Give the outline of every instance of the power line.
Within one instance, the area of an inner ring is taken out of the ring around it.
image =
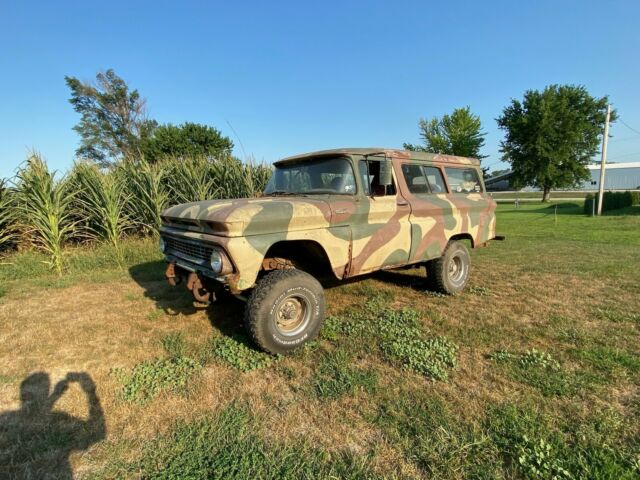
[[[619,120],[622,124],[635,133],[640,135],[640,131],[637,130],[631,127],[622,120],[623,119],[618,118],[617,120]]]

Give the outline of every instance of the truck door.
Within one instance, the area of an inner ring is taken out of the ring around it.
[[[351,222],[352,243],[351,248],[351,260],[348,276],[358,275],[384,268],[407,263],[411,246],[411,228],[409,217],[411,211],[409,203],[396,187],[397,183],[396,172],[393,172],[393,184],[388,186],[379,185],[381,159],[368,158],[358,161],[358,172],[360,188]]]

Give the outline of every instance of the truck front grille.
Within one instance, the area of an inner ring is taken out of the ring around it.
[[[207,264],[210,260],[213,247],[201,243],[178,239],[166,236],[164,238],[168,255],[171,254],[193,261],[194,259]]]

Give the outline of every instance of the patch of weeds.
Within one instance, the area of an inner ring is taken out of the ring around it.
[[[475,295],[485,297],[491,295],[491,291],[488,287],[480,286],[473,285],[468,288],[468,292]]]
[[[533,349],[526,352],[520,356],[519,362],[522,367],[526,369],[529,368],[540,368],[552,370],[560,370],[560,364],[547,352],[543,352]]]
[[[515,355],[505,350],[499,350],[495,352],[494,352],[489,355],[489,359],[490,359],[496,362],[503,363],[512,360],[516,357]]]
[[[144,403],[155,397],[162,391],[183,392],[186,388],[188,382],[192,375],[199,371],[201,367],[198,363],[188,357],[171,357],[173,358],[149,360],[138,364],[130,371],[122,369],[115,369],[111,371],[123,385],[121,395],[124,401],[139,403]]]
[[[127,293],[125,297],[127,300],[132,301],[137,301],[141,299],[141,297],[139,294],[135,293]]]
[[[109,478],[120,478],[130,476],[152,480],[185,478],[194,479],[246,479],[250,478],[263,479],[269,478],[286,480],[306,478],[329,479],[348,479],[377,478],[370,466],[371,460],[370,455],[359,455],[343,452],[328,452],[299,442],[293,443],[267,442],[257,433],[262,427],[255,417],[251,416],[249,409],[232,404],[217,414],[208,416],[194,423],[178,423],[171,432],[150,442],[145,448],[141,460],[110,466],[103,476]]]
[[[234,337],[220,337],[213,340],[211,347],[213,356],[229,366],[243,372],[247,372],[268,367],[278,360],[280,356],[273,356],[257,350],[248,343],[247,339],[238,335]]]
[[[0,285],[0,298],[4,297],[6,295],[8,291],[6,287],[2,285]]]
[[[456,415],[451,412],[446,403],[436,397],[410,391],[383,398],[372,421],[383,433],[389,444],[394,445],[404,453],[405,458],[416,466],[422,478],[501,478],[499,452],[479,426],[465,423]]]
[[[156,320],[162,316],[163,316],[164,312],[162,309],[155,309],[153,310],[147,314],[147,319],[150,320]]]
[[[403,367],[435,380],[446,380],[448,376],[448,369],[456,367],[458,346],[444,337],[436,337],[425,340],[420,338],[398,338],[383,342],[381,348],[385,357],[393,362],[400,363]]]
[[[448,370],[457,366],[457,356],[458,346],[444,337],[435,337],[427,339],[422,339],[422,331],[420,327],[420,313],[411,309],[403,309],[399,311],[386,310],[378,325],[379,333],[381,338],[380,347],[384,357],[391,362],[399,364],[410,370],[436,380],[446,380],[448,376]]]
[[[186,355],[187,351],[187,345],[185,341],[181,332],[174,332],[166,335],[162,338],[161,342],[164,349],[167,354],[171,357],[182,357]]]
[[[345,395],[352,395],[361,390],[371,394],[377,386],[377,376],[374,370],[367,370],[354,366],[352,357],[344,350],[338,350],[322,356],[318,363],[316,371],[312,381],[313,389],[318,397],[324,399],[333,399]]]
[[[345,312],[344,318],[332,317],[328,325],[329,335],[338,338],[342,335],[357,338],[359,347],[368,350],[377,345],[384,358],[389,362],[436,380],[445,380],[448,376],[448,370],[456,366],[458,346],[443,336],[425,339],[421,320],[422,316],[421,312],[410,308],[395,310],[388,307],[388,301],[380,295],[370,299],[357,309],[350,309]]]
[[[337,317],[333,316],[329,316],[325,318],[320,334],[320,337],[326,340],[332,341],[336,341],[339,339],[342,332],[341,319]]]
[[[543,478],[556,479],[627,479],[637,478],[638,471],[634,465],[634,453],[617,441],[614,436],[585,435],[586,431],[579,432],[563,431],[553,427],[550,418],[532,410],[514,405],[505,405],[493,409],[487,420],[487,430],[493,441],[500,449],[506,469],[516,469],[524,478],[537,479]],[[588,419],[587,423],[595,423],[596,419]]]

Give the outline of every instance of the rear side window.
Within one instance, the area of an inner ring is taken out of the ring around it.
[[[446,167],[445,169],[450,188],[452,193],[462,193],[464,194],[477,192],[481,192],[482,189],[478,174],[475,168],[462,168]]]
[[[403,164],[402,169],[409,191],[414,194],[445,193],[446,189],[445,183],[440,169],[436,167],[431,167],[415,164]]]

